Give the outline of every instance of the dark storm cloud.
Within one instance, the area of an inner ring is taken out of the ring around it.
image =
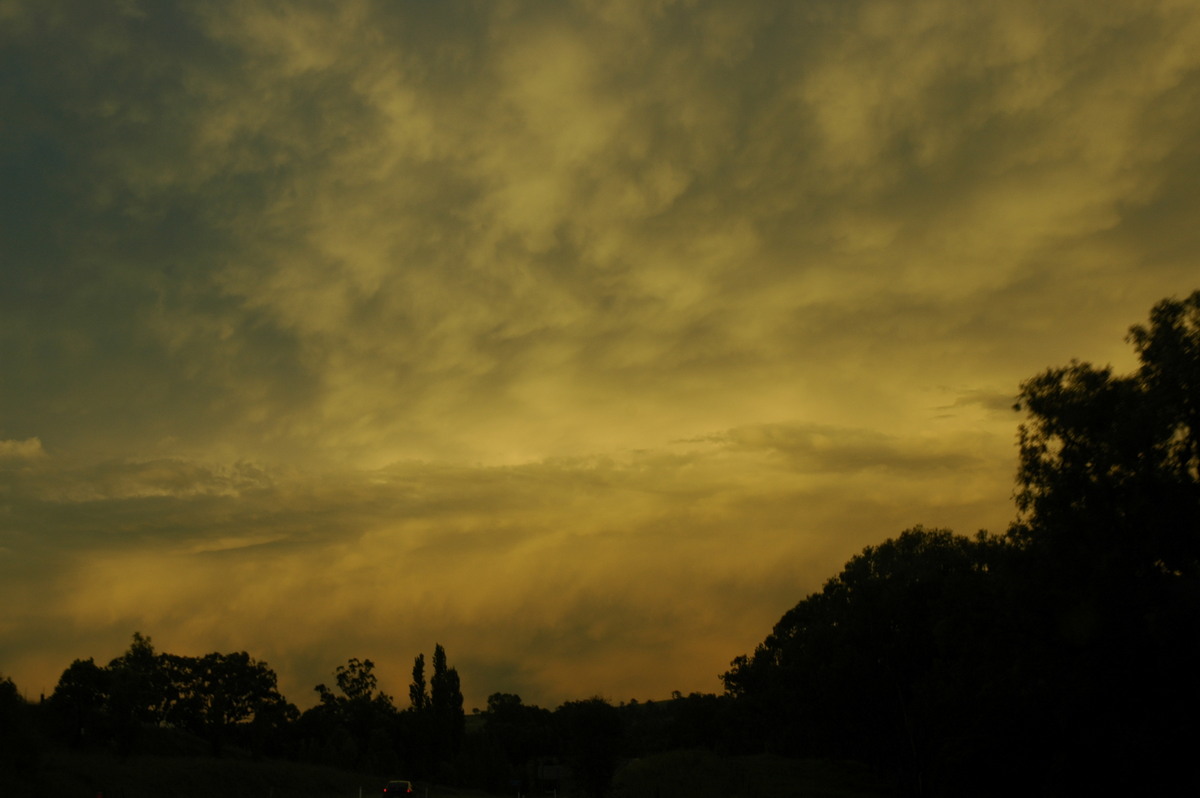
[[[264,173],[261,164],[243,174],[207,156],[198,139],[206,109],[195,93],[197,75],[234,76],[239,65],[216,52],[186,13],[167,3],[147,13],[125,13],[87,3],[48,5],[18,16],[3,36],[5,61],[13,67],[4,103],[11,136],[0,154],[5,169],[21,176],[4,187],[5,201],[15,209],[0,220],[7,241],[4,339],[6,370],[12,388],[0,399],[8,435],[34,430],[52,450],[58,445],[111,451],[126,441],[142,447],[167,438],[186,445],[226,427],[229,412],[255,393],[302,401],[304,375],[287,362],[291,340],[245,313],[212,282],[212,275],[229,256],[228,221],[263,191],[246,180]]]

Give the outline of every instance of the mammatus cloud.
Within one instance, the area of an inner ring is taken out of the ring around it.
[[[1200,14],[1186,4],[1010,3],[969,8],[945,2],[380,3],[40,4],[0,1],[0,160],[4,290],[0,292],[0,598],[11,610],[0,626],[0,663],[27,691],[48,690],[71,658],[116,656],[137,628],[166,650],[246,649],[274,664],[296,702],[349,656],[371,656],[401,696],[413,656],[440,641],[458,662],[476,703],[503,689],[546,702],[604,692],[618,699],[716,688],[715,675],[858,549],[917,523],[969,531],[1006,525],[1014,462],[1012,398],[1023,378],[1073,357],[1128,365],[1124,333],[1157,299],[1194,290]],[[404,591],[379,591],[401,573]]]

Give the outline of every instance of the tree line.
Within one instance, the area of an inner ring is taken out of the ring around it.
[[[1101,789],[1156,794],[1198,791],[1200,776],[1191,765],[1200,689],[1200,483],[1200,290],[1183,300],[1162,300],[1128,335],[1140,365],[1126,376],[1076,360],[1028,379],[1020,388],[1015,520],[1003,534],[962,535],[918,526],[861,551],[821,588],[788,610],[754,652],[736,657],[722,676],[723,694],[674,695],[670,701],[614,705],[600,698],[569,702],[552,711],[524,704],[515,694],[494,693],[483,711],[466,717],[458,674],[438,644],[428,679],[423,654],[414,659],[407,709],[379,690],[370,660],[352,659],[335,671],[335,687],[318,685],[319,704],[301,713],[277,692],[274,672],[243,652],[191,658],[155,653],[149,638],[135,633],[130,650],[104,667],[78,659],[65,671],[53,695],[39,705],[25,705],[10,680],[0,680],[0,749],[16,764],[28,761],[29,738],[13,731],[37,720],[61,741],[128,752],[148,743],[148,731],[164,728],[188,731],[217,754],[231,746],[260,755],[282,756],[509,792],[568,786],[580,794],[603,795],[621,759],[683,748],[855,760],[871,764],[910,795],[1069,795]]]
[[[93,659],[75,660],[64,672],[46,705],[55,734],[77,746],[105,743],[125,754],[133,752],[144,729],[168,727],[184,730],[207,740],[216,755],[230,739],[262,751],[274,733],[297,714],[277,690],[275,673],[265,664],[242,652],[191,657],[155,652],[150,638],[135,632],[129,649],[104,667],[98,666]]]
[[[486,711],[472,713],[470,735],[459,675],[440,644],[435,645],[428,676],[424,653],[414,659],[407,707],[402,709],[379,686],[372,660],[353,658],[336,668],[332,685],[316,684],[317,704],[302,712],[279,693],[275,671],[245,652],[190,657],[155,651],[151,638],[135,631],[129,649],[103,667],[91,659],[74,661],[63,673],[52,694],[37,704],[25,703],[11,679],[0,678],[0,764],[17,770],[37,768],[39,750],[52,743],[125,757],[141,753],[228,755],[281,758],[384,776],[399,775],[442,784],[527,794],[539,788],[602,795],[626,750],[625,724],[618,709],[602,698],[566,702],[553,712],[524,703],[517,694],[497,693],[489,697]]]
[[[195,657],[156,652],[150,638],[135,631],[129,650],[102,667],[91,659],[74,661],[63,673],[53,693],[44,702],[44,724],[51,737],[74,746],[108,748],[123,756],[153,746],[157,730],[181,731],[205,743],[209,754],[220,756],[229,745],[257,756],[283,756],[373,772],[390,772],[403,768],[418,775],[433,775],[442,763],[452,761],[460,748],[464,724],[463,699],[457,670],[449,665],[442,645],[434,647],[432,678],[426,685],[423,654],[415,658],[410,708],[399,710],[389,695],[379,690],[372,660],[353,658],[335,669],[334,687],[315,685],[319,703],[302,713],[278,691],[275,671],[245,652],[216,653]]]

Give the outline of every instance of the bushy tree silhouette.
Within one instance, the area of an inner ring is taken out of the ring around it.
[[[297,712],[278,691],[276,674],[265,663],[257,661],[244,652],[224,654],[214,652],[201,657],[188,657],[166,654],[160,656],[161,665],[169,675],[170,697],[166,718],[174,726],[192,731],[207,738],[214,754],[220,754],[232,732],[248,724],[254,724],[254,733],[248,741],[254,749],[261,750],[264,737]]]
[[[1035,705],[1039,736],[1053,772],[1095,774],[1093,786],[1137,788],[1199,783],[1191,768],[1181,767],[1190,757],[1186,743],[1200,700],[1195,674],[1200,667],[1193,642],[1200,633],[1200,291],[1183,300],[1167,299],[1153,307],[1148,324],[1132,327],[1128,338],[1137,352],[1140,366],[1127,376],[1080,362],[1047,371],[1023,384],[1018,407],[1028,416],[1021,427],[1017,503],[1020,514],[1010,533],[1024,555],[1027,629],[1034,644],[1024,646],[1019,668],[1045,686]]]
[[[320,699],[320,705],[305,714],[310,716],[306,724],[311,737],[322,741],[326,759],[345,766],[384,770],[395,766],[399,760],[395,742],[396,710],[390,696],[379,690],[372,660],[352,658],[335,670],[336,692],[321,683],[314,688]]]
[[[213,753],[219,754],[227,742],[235,741],[260,754],[272,746],[268,738],[281,735],[284,726],[299,715],[277,690],[276,674],[265,664],[242,652],[194,657],[155,652],[150,637],[135,632],[129,649],[102,669],[91,659],[74,661],[63,673],[45,708],[57,735],[76,746],[114,744],[121,754],[132,753],[147,730],[163,727],[189,732],[207,739]]]
[[[572,780],[582,793],[593,798],[602,798],[609,790],[624,746],[625,734],[623,719],[619,711],[603,698],[595,697],[587,700],[566,702],[555,711],[554,720],[560,736],[564,753],[571,765]]]
[[[865,550],[847,563],[843,571],[784,615],[751,657],[738,657],[723,678],[728,692],[744,700],[744,706],[757,720],[764,747],[779,753],[861,758],[882,764],[903,775],[912,787],[923,789],[931,751],[941,746],[945,717],[937,717],[930,698],[953,686],[961,667],[975,659],[976,642],[985,629],[976,624],[988,615],[992,593],[983,587],[999,544],[985,535],[973,540],[944,531],[916,528]]]
[[[1164,300],[1153,309],[1149,326],[1133,326],[1129,338],[1139,355],[1140,367],[1130,375],[1116,376],[1111,370],[1076,361],[1067,366],[1050,369],[1023,384],[1017,407],[1028,415],[1020,430],[1020,463],[1016,501],[1021,515],[1013,529],[1014,539],[1076,572],[1083,568],[1095,576],[1140,577],[1155,571],[1194,577],[1200,575],[1200,291],[1183,300]]]
[[[506,790],[515,784],[520,792],[528,794],[533,791],[536,778],[534,763],[537,758],[555,753],[557,749],[551,711],[532,705],[525,705],[519,695],[510,693],[494,693],[487,698],[487,707],[483,714],[483,731],[487,744],[484,750],[493,754],[499,761],[498,766],[486,786],[495,790]]]
[[[110,673],[96,664],[92,658],[85,660],[76,659],[62,674],[53,693],[46,703],[57,735],[77,747],[108,741],[111,721],[108,712],[108,702],[110,689]]]

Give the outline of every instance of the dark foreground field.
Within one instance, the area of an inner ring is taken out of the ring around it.
[[[140,755],[121,760],[108,753],[84,753],[63,750],[46,753],[38,767],[18,775],[0,776],[0,794],[5,798],[95,798],[102,794],[106,798],[306,798],[357,798],[361,787],[363,797],[377,798],[381,784],[377,778],[328,768],[278,761],[256,761],[205,757]]]
[[[225,758],[139,755],[120,760],[109,754],[62,750],[45,752],[37,766],[20,773],[0,774],[0,795],[4,798],[95,798],[102,793],[105,798],[363,798],[378,798],[382,781],[377,777],[329,768],[278,761],[254,761]],[[704,752],[672,752],[629,762],[619,770],[611,794],[612,798],[828,798],[879,798],[890,794],[865,771],[848,765],[767,757],[723,757]],[[419,785],[418,798],[485,798],[489,794],[435,785]]]
[[[880,798],[891,794],[882,782],[860,766],[814,760],[794,760],[765,755],[737,757],[725,757],[702,751],[675,751],[629,762],[617,773],[611,798],[801,798]]]

